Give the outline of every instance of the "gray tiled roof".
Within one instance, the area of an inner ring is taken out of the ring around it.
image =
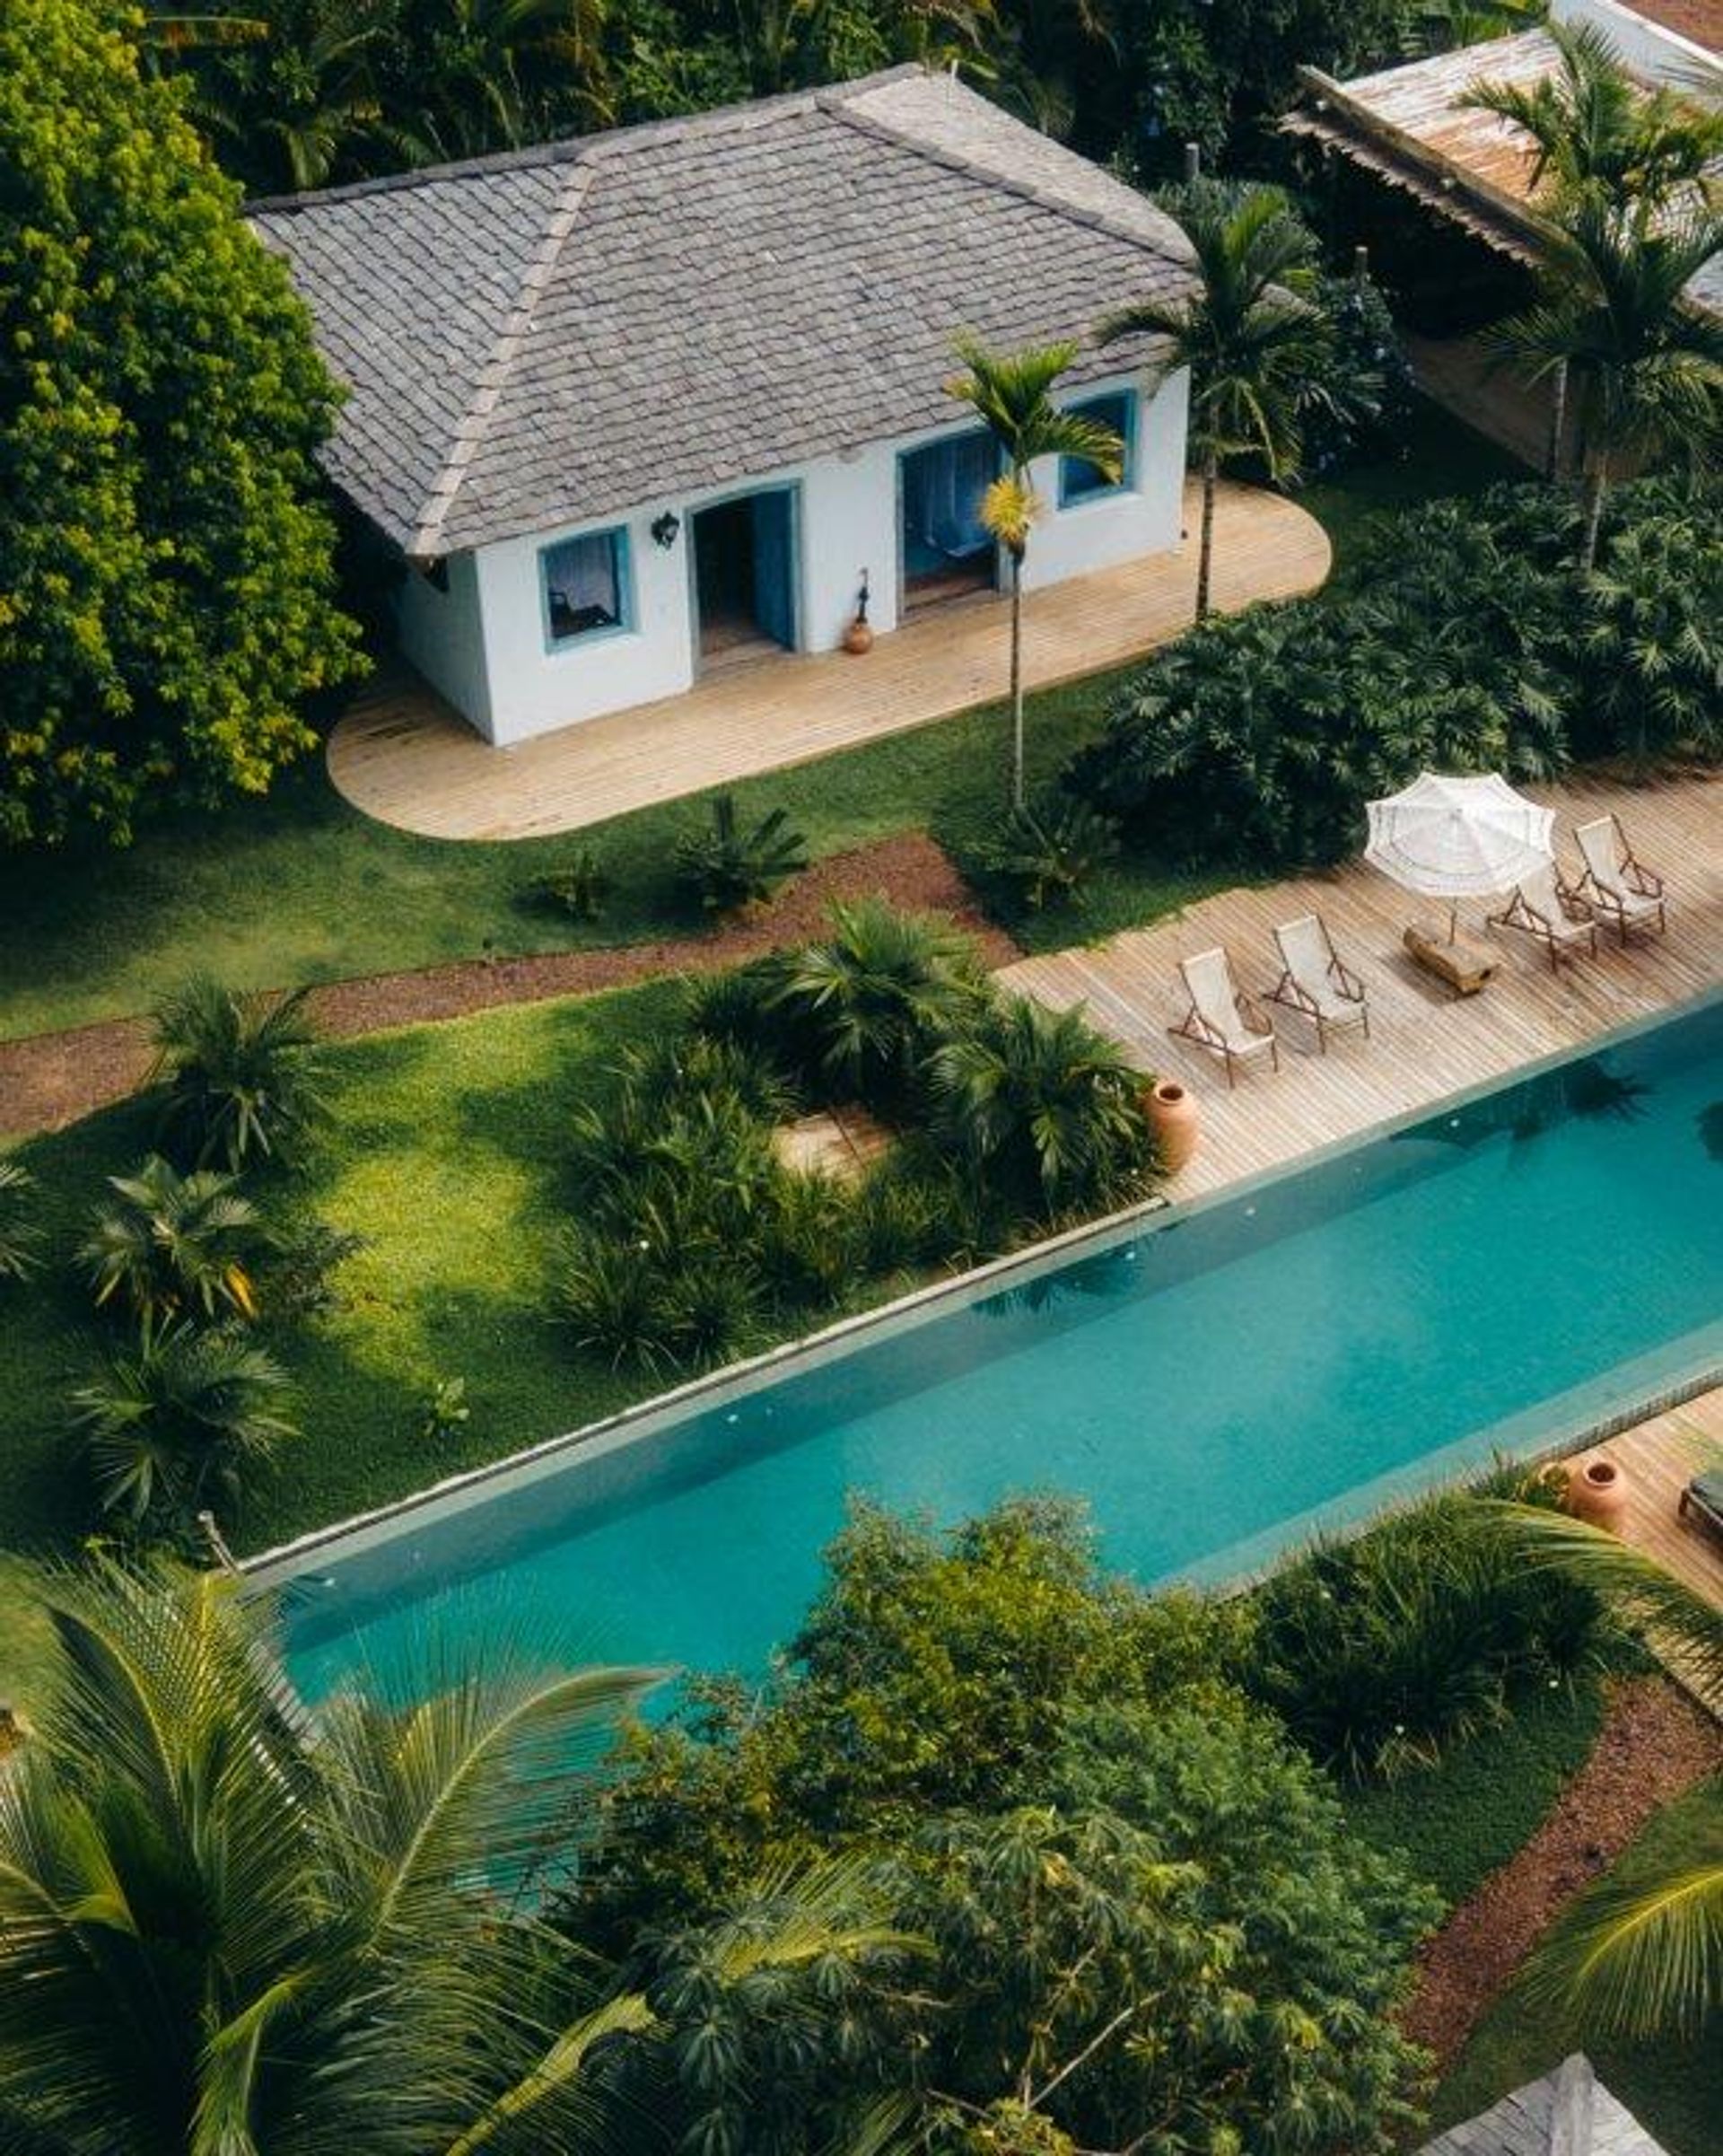
[[[1586,2055],[1575,2053],[1551,2073],[1510,2093],[1486,2111],[1424,2144],[1417,2156],[1664,2156],[1664,2152],[1631,2115],[1596,2077]]]
[[[1125,185],[992,106],[949,77],[909,67],[833,88],[252,207],[255,227],[287,260],[313,311],[323,351],[351,392],[325,460],[334,481],[410,553],[433,556],[594,518],[952,420],[957,409],[940,390],[959,328],[998,346],[1086,335],[1100,314],[1129,297],[1183,284],[1184,241],[1161,215]],[[1096,379],[1144,355],[1087,347],[1071,379]]]

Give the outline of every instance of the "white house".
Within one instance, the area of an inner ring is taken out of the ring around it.
[[[1185,441],[1185,382],[1159,380],[1145,340],[1098,348],[1097,320],[1132,298],[1185,282],[1184,241],[1141,196],[943,75],[909,66],[827,89],[252,206],[255,229],[286,259],[348,399],[324,459],[332,479],[405,558],[398,620],[403,651],[486,738],[499,745],[682,691],[708,670],[784,649],[819,652],[839,644],[865,579],[873,628],[995,583],[1001,566],[976,519],[993,463],[988,443],[944,390],[959,329],[999,349],[1070,337],[1082,346],[1064,394],[1116,427],[1127,447],[1119,484],[1077,462],[1035,475],[1048,510],[1030,548],[1025,583],[1047,583],[1177,544]]]

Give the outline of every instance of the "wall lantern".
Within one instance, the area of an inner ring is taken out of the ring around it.
[[[667,510],[656,519],[650,527],[651,536],[659,548],[667,550],[674,546],[681,528],[680,519],[673,513]]]

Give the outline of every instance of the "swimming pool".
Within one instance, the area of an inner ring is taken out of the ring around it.
[[[1723,1365],[1723,997],[1397,1129],[1215,1200],[1117,1226],[969,1293],[922,1304],[776,1373],[751,1373],[629,1427],[289,1557],[288,1649],[299,1682],[316,1695],[359,1661],[386,1671],[441,1614],[457,1625],[475,1602],[551,1613],[590,1656],[757,1670],[794,1630],[851,1491],[951,1521],[1026,1489],[1076,1493],[1091,1504],[1106,1561],[1146,1581],[1238,1576],[1293,1541],[1504,1452],[1528,1453]]]

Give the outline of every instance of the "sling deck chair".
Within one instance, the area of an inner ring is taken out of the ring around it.
[[[1596,921],[1590,906],[1550,864],[1521,881],[1503,911],[1486,916],[1489,925],[1524,932],[1544,945],[1552,970],[1558,969],[1561,957],[1575,955],[1579,944],[1587,943],[1591,956],[1596,957]]]
[[[1612,813],[1577,827],[1575,835],[1586,869],[1578,887],[1579,894],[1615,925],[1624,946],[1633,928],[1654,925],[1659,934],[1666,929],[1663,880],[1635,859],[1618,819]]]
[[[1225,948],[1217,947],[1179,962],[1191,1007],[1184,1018],[1168,1030],[1222,1056],[1229,1089],[1236,1083],[1234,1064],[1246,1065],[1265,1052],[1278,1070],[1278,1046],[1273,1024],[1238,988]]]
[[[1341,960],[1322,916],[1311,912],[1274,928],[1273,933],[1284,971],[1266,999],[1299,1012],[1316,1024],[1320,1052],[1325,1053],[1328,1028],[1360,1027],[1366,1039],[1369,1037],[1369,1017],[1363,982]]]

